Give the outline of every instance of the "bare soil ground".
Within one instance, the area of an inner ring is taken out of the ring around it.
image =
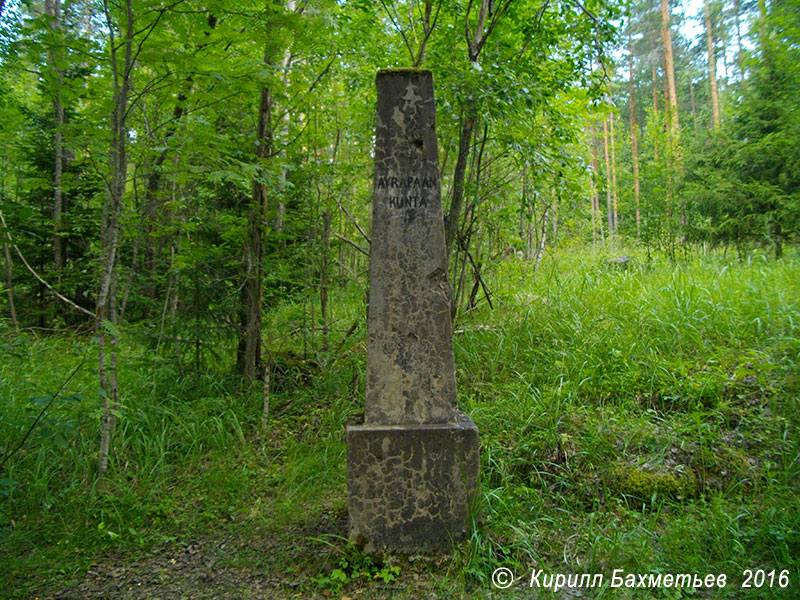
[[[230,531],[189,541],[176,541],[139,556],[124,553],[106,556],[94,562],[78,579],[68,583],[42,582],[40,592],[31,598],[61,600],[229,600],[338,598],[344,600],[374,600],[388,598],[407,600],[437,600],[486,596],[482,593],[465,595],[462,591],[448,588],[446,573],[451,572],[450,559],[443,557],[432,558],[418,557],[391,559],[401,567],[401,573],[396,580],[388,583],[380,579],[354,578],[340,585],[319,584],[318,579],[329,575],[340,563],[339,549],[320,540],[340,540],[346,533],[346,514],[324,514],[318,521],[304,526],[293,526],[281,531]]]

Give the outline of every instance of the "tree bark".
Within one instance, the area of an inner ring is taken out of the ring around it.
[[[735,23],[737,40],[737,53],[736,58],[737,70],[740,76],[740,80],[744,78],[744,72],[742,66],[742,50],[741,27],[741,0],[734,0]]]
[[[657,73],[657,67],[655,62],[651,65],[652,69],[652,76],[653,98],[653,109],[656,114],[658,111],[658,96]]]
[[[442,5],[442,0],[437,0],[437,6],[435,15],[433,15],[433,20],[431,20],[432,14],[432,0],[425,0],[425,5],[423,19],[423,35],[422,39],[419,43],[419,49],[416,57],[413,63],[413,67],[417,68],[423,63],[425,56],[426,46],[438,18]],[[411,4],[409,4],[409,10],[411,10]]]
[[[251,203],[247,218],[247,233],[245,245],[245,257],[246,269],[245,280],[246,314],[243,374],[250,383],[255,380],[261,360],[262,330],[263,272],[264,223],[267,217],[268,200],[266,186],[262,179],[266,174],[262,165],[259,177],[254,178],[252,185]],[[272,99],[270,87],[266,86],[261,90],[258,114],[256,157],[260,164],[272,153],[272,140],[271,121]],[[268,51],[265,51],[264,62],[270,64]]]
[[[605,242],[601,212],[599,206],[599,188],[597,184],[599,180],[599,155],[597,145],[597,139],[596,124],[592,123],[592,136],[591,140],[592,152],[592,169],[593,173],[592,182],[592,212],[593,234],[593,242],[596,242],[598,233],[602,242]]]
[[[133,63],[133,47],[134,23],[132,7],[132,0],[126,0],[125,35],[121,44],[117,45],[108,4],[104,1],[104,10],[108,27],[113,89],[113,106],[111,118],[111,129],[110,158],[111,176],[107,191],[108,199],[104,206],[101,224],[101,253],[103,269],[97,300],[96,317],[96,335],[98,342],[99,379],[103,395],[103,413],[101,419],[101,436],[99,456],[98,475],[101,479],[106,473],[110,451],[110,442],[116,422],[116,412],[118,408],[117,353],[118,342],[116,328],[116,265],[119,240],[119,219],[127,178],[127,119]],[[124,50],[122,72],[118,68],[118,52]]]
[[[459,150],[456,162],[453,179],[453,195],[449,211],[445,221],[445,237],[446,257],[451,255],[454,241],[457,234],[461,210],[463,205],[464,187],[467,163],[470,151],[471,142],[475,121],[475,116],[469,115],[463,119],[460,133]]]
[[[327,352],[329,347],[328,332],[328,289],[329,285],[328,262],[330,243],[331,217],[329,211],[324,211],[322,215],[323,219],[322,254],[320,265],[320,306],[322,321],[323,322],[322,329],[323,340],[321,349],[323,353]]]
[[[252,183],[251,201],[247,218],[247,231],[244,252],[246,269],[244,291],[246,310],[244,328],[244,339],[240,341],[237,359],[246,380],[251,383],[256,380],[262,361],[262,345],[264,254],[268,208],[267,186],[264,182],[267,172],[265,162],[275,154],[274,134],[272,122],[273,100],[271,88],[268,84],[261,88],[257,119],[256,160],[259,165],[258,173]],[[263,58],[264,64],[271,69],[274,65],[271,51],[274,51],[274,45],[270,37],[270,32],[266,31],[267,40]],[[291,62],[291,52],[285,49],[282,63],[283,71],[287,70]],[[297,13],[294,0],[286,0],[285,9]],[[284,71],[284,81],[287,75]]]
[[[720,120],[720,109],[716,76],[716,60],[714,50],[714,44],[708,0],[704,0],[704,18],[705,22],[708,58],[709,78],[711,92],[713,129],[715,131],[719,130]]]
[[[162,236],[153,236],[162,214],[162,206],[159,202],[159,190],[161,186],[162,174],[162,167],[171,149],[170,143],[178,131],[179,124],[186,112],[186,103],[194,82],[194,72],[190,72],[184,79],[182,90],[178,92],[175,105],[172,112],[172,118],[167,127],[163,139],[157,141],[162,148],[152,165],[146,179],[143,207],[144,216],[142,226],[145,238],[149,241],[144,248],[147,282],[143,287],[142,292],[145,297],[155,300],[156,294],[156,274],[158,270],[158,256],[163,247],[164,240]],[[210,29],[204,32],[206,36],[210,35],[210,30],[216,29],[217,19],[213,14],[208,14],[206,23]],[[196,46],[197,54],[207,46],[206,42]]]
[[[603,122],[603,135],[605,166],[605,179],[606,197],[607,203],[606,207],[609,236],[612,237],[614,233],[613,206],[612,193],[612,183],[610,158],[609,149],[609,138],[608,117],[605,115]]]
[[[652,74],[653,96],[653,103],[654,115],[657,115],[658,111],[658,96],[657,73],[657,68],[655,62],[652,65]],[[658,161],[659,157],[658,136],[654,136],[654,160]]]
[[[614,115],[613,108],[609,115],[610,144],[611,158],[611,181],[613,205],[612,204],[613,227],[613,231],[616,235],[618,231],[618,197],[617,180],[616,163],[614,125]]]
[[[66,244],[61,232],[63,205],[62,181],[63,171],[63,137],[64,109],[62,101],[63,71],[58,66],[54,46],[59,43],[59,37],[62,27],[60,0],[45,0],[45,12],[50,20],[49,25],[53,39],[48,51],[48,61],[55,76],[55,87],[52,101],[54,113],[54,159],[53,182],[53,205],[52,209],[53,227],[53,244],[54,266],[56,271],[60,272],[66,263]]]
[[[674,69],[673,53],[672,48],[670,24],[671,15],[668,0],[661,0],[660,4],[661,8],[661,34],[665,56],[665,66],[668,85],[669,102],[668,107],[668,126],[672,133],[673,138],[676,143],[679,137],[679,120],[676,91]]]
[[[538,271],[544,252],[546,246],[547,232],[548,218],[551,206],[550,204],[545,205],[545,206],[542,218],[541,232],[541,236],[540,238],[534,265],[534,272]]]
[[[520,204],[519,227],[519,236],[521,240],[525,240],[526,225],[527,221],[526,217],[527,199],[527,162],[524,161],[522,167],[522,184]]]
[[[467,106],[464,113],[459,140],[459,154],[457,158],[454,174],[453,187],[453,196],[448,214],[445,220],[445,237],[446,255],[448,259],[452,252],[453,244],[458,231],[463,202],[464,186],[467,162],[470,150],[472,134],[477,117],[476,109],[472,106]],[[495,6],[494,0],[480,0],[477,23],[473,32],[470,23],[470,14],[474,0],[470,0],[467,9],[465,17],[465,35],[468,48],[468,56],[471,63],[477,64],[482,49],[498,21],[510,4],[512,0],[507,0],[499,6]]]
[[[11,319],[15,329],[19,329],[19,323],[15,307],[13,293],[13,266],[11,261],[11,257],[7,242],[4,239],[3,244],[4,253],[7,294]]]
[[[558,236],[558,214],[559,204],[561,203],[562,175],[560,171],[555,178],[554,194],[555,198],[553,203],[552,228],[552,240],[551,244],[554,251],[557,250]]]
[[[630,124],[632,155],[632,162],[634,193],[636,233],[637,238],[641,237],[640,206],[639,156],[638,153],[638,127],[636,121],[635,93],[634,84],[633,47],[631,39],[629,40],[629,92]]]

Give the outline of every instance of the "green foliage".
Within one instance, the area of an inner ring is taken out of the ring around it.
[[[774,485],[776,495],[788,494],[797,465],[773,475],[776,452],[782,465],[793,462],[780,439],[797,426],[790,392],[793,368],[786,369],[781,341],[796,339],[794,258],[789,268],[760,259],[744,265],[731,265],[712,256],[675,267],[645,260],[625,271],[608,270],[601,257],[563,257],[532,278],[524,262],[507,262],[494,288],[504,308],[492,314],[483,312],[460,325],[464,332],[456,337],[460,391],[480,429],[483,448],[481,512],[487,516],[477,524],[465,567],[483,582],[499,564],[521,569],[530,559],[557,570],[566,552],[587,569],[627,568],[632,570],[716,568],[733,572],[744,562],[792,564],[792,543],[748,547],[748,554],[720,550],[730,538],[727,528],[741,506]],[[659,550],[657,538],[692,539],[691,527],[702,528],[710,545],[696,544],[691,552]],[[703,514],[709,501],[720,516],[712,528],[679,515]],[[767,517],[755,517],[753,528],[770,529]]]
[[[312,542],[323,543],[333,549],[340,557],[335,567],[326,574],[312,578],[312,581],[323,594],[327,596],[332,593],[338,594],[349,584],[368,583],[377,579],[385,584],[390,584],[400,576],[402,569],[398,564],[383,564],[375,558],[361,552],[347,539],[336,540],[335,536],[329,536],[325,538],[313,538]],[[345,547],[341,549],[333,542],[340,541]]]
[[[800,91],[800,77],[795,67],[800,57],[797,50],[798,32],[796,28],[786,27],[788,16],[798,9],[790,3],[771,3],[768,14],[762,16],[755,24],[760,53],[759,59],[750,61],[750,76],[742,87],[742,95],[723,131],[693,152],[686,192],[697,210],[696,233],[699,238],[721,243],[772,245],[776,256],[782,256],[784,242],[795,242],[800,225],[800,165],[796,150],[800,141],[800,120],[795,99]]]
[[[726,572],[733,579],[745,568],[785,568],[798,578],[797,442],[800,347],[797,333],[800,262],[794,253],[777,263],[756,255],[740,263],[712,253],[678,264],[637,254],[627,270],[609,269],[604,255],[571,252],[547,260],[535,276],[528,261],[504,261],[490,282],[499,308],[482,307],[459,319],[455,338],[460,402],[479,426],[482,447],[481,484],[470,537],[453,558],[429,565],[385,557],[367,557],[345,542],[345,421],[363,407],[363,326],[347,339],[345,326],[332,333],[332,346],[345,342],[335,356],[317,355],[326,367],[314,369],[302,361],[304,336],[295,330],[303,299],[286,300],[274,310],[266,326],[281,334],[273,392],[268,430],[261,429],[261,395],[247,390],[235,393],[224,363],[205,374],[180,378],[174,362],[155,359],[137,330],[122,327],[122,405],[118,417],[112,469],[101,491],[94,483],[100,398],[90,369],[81,369],[48,413],[53,422],[32,436],[0,476],[4,571],[9,574],[13,596],[23,596],[45,580],[64,580],[56,566],[78,574],[111,550],[135,561],[176,544],[206,539],[242,539],[244,547],[227,558],[236,567],[300,583],[303,594],[353,593],[388,583],[455,590],[488,589],[493,570],[502,565],[522,574],[532,563],[556,571],[567,566],[608,574],[617,567],[635,571]],[[9,334],[4,337],[0,394],[7,398],[0,421],[3,454],[20,435],[41,402],[78,362],[70,341]],[[355,285],[332,296],[343,323],[363,313],[364,291]],[[275,539],[282,558],[267,559],[255,544]]]
[[[277,537],[287,553],[246,549],[228,559],[243,568],[300,575],[299,592],[313,595],[442,576],[444,588],[474,595],[498,565],[527,570],[532,562],[555,569],[737,570],[758,564],[798,570],[796,399],[800,391],[797,250],[775,263],[750,250],[769,243],[778,256],[800,231],[797,2],[771,2],[745,33],[726,81],[718,70],[724,117],[722,131],[710,136],[709,84],[703,48],[673,29],[681,131],[678,145],[666,133],[657,4],[634,2],[625,32],[632,35],[639,144],[642,228],[629,269],[611,269],[606,261],[636,236],[627,78],[615,74],[617,2],[514,1],[496,23],[477,61],[470,63],[464,32],[467,7],[474,28],[478,2],[443,2],[422,63],[434,71],[444,202],[448,206],[462,122],[476,117],[465,185],[465,226],[475,267],[451,271],[461,303],[455,326],[460,398],[481,429],[482,481],[470,539],[455,558],[430,568],[364,556],[338,538],[344,506],[344,423],[362,408],[366,256],[371,190],[375,70],[409,63],[408,43],[418,44],[423,32],[420,1],[269,3],[187,1],[171,8],[148,0],[132,3],[135,50],[127,138],[129,170],[123,201],[118,265],[120,397],[109,475],[100,486],[95,478],[102,398],[93,369],[81,369],[60,395],[53,392],[78,364],[78,333],[46,337],[12,331],[7,291],[13,292],[22,328],[91,328],[93,323],[59,304],[11,252],[10,285],[2,275],[0,354],[0,454],[8,458],[0,477],[0,533],[12,595],[28,596],[30,572],[52,582],[66,580],[111,551],[130,558],[206,536]],[[113,97],[110,33],[119,42],[128,17],[122,4],[64,3],[60,30],[32,4],[6,3],[0,30],[0,117],[7,133],[0,151],[0,201],[8,231],[37,274],[84,308],[93,309],[98,279],[99,234],[111,164],[109,126]],[[244,291],[249,214],[262,207],[264,364],[270,371],[268,425],[262,426],[265,387],[242,388],[237,371],[246,319]],[[590,132],[614,110],[621,233],[597,252],[584,248],[593,235],[589,199],[593,184],[604,194],[611,180],[603,167],[592,174]],[[64,214],[59,228],[53,218],[56,98],[63,104]],[[733,59],[732,28],[748,16],[711,1],[718,59]],[[256,114],[267,89],[271,106],[266,137],[259,138]],[[54,265],[54,236],[66,242],[66,264]],[[480,270],[495,309],[481,303]],[[535,271],[531,259],[541,246],[548,252]],[[734,245],[741,261],[733,265],[724,254]],[[263,184],[267,199],[253,198],[254,183]]]

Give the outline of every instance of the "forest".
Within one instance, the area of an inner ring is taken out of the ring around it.
[[[797,598],[800,578],[800,0],[0,0],[0,264],[0,596],[11,598]],[[410,66],[432,70],[458,400],[480,430],[480,481],[467,539],[444,556],[370,555],[348,540],[344,432],[348,421],[363,412],[378,69]],[[549,586],[536,574],[604,574],[599,586]],[[712,585],[665,585],[661,574],[714,575]],[[613,585],[612,574],[642,576],[642,585]],[[514,574],[509,588],[493,577],[501,567]]]

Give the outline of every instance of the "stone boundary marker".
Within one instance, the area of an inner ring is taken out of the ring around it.
[[[365,403],[364,423],[346,426],[349,538],[369,552],[391,551],[405,553],[448,552],[466,533],[470,509],[476,492],[479,464],[478,430],[473,422],[457,407],[455,373],[439,172],[432,73],[417,69],[391,69],[377,72],[377,109]]]

